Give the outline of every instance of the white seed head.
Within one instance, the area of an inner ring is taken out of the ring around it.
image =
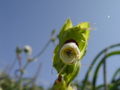
[[[108,19],[112,18],[110,17],[112,16],[107,16]]]
[[[24,47],[24,51],[26,54],[31,55],[32,51],[32,49],[29,45],[25,45]]]
[[[62,61],[66,64],[72,64],[79,60],[80,58],[80,51],[77,45],[75,44],[77,43],[71,42],[69,43],[64,44],[60,51],[60,57]]]

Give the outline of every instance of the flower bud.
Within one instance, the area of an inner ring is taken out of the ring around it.
[[[24,46],[24,51],[26,54],[31,55],[32,51],[32,49],[29,45],[25,45],[27,46]]]
[[[16,49],[16,54],[18,54],[18,55],[22,53],[22,49],[17,46]]]
[[[60,51],[60,57],[62,61],[66,64],[72,64],[79,60],[80,58],[80,51],[77,45],[75,44],[77,43],[71,42],[69,43],[67,43],[63,45]]]

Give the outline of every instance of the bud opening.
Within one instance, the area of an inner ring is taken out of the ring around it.
[[[80,51],[77,45],[75,44],[77,43],[71,42],[64,44],[60,50],[60,57],[62,61],[66,64],[72,64],[79,60],[80,58]]]

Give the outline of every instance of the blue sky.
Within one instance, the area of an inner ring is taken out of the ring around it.
[[[89,21],[92,25],[92,27],[97,29],[91,32],[91,34],[89,42],[88,51],[86,55],[82,61],[82,67],[80,73],[77,78],[77,79],[82,80],[87,69],[88,69],[89,65],[96,54],[104,48],[112,44],[119,43],[120,41],[120,32],[119,28],[120,24],[120,14],[119,10],[120,10],[119,0],[0,0],[0,66],[1,70],[5,67],[12,62],[15,57],[15,49],[17,45],[21,46],[28,45],[32,46],[33,50],[33,56],[37,54],[44,46],[47,42],[53,29],[56,29],[58,33],[61,27],[66,19],[70,17],[74,25],[78,24],[80,22],[85,21]],[[55,46],[52,44],[50,44],[45,53],[40,57],[39,61],[35,62],[28,67],[27,70],[26,74],[27,76],[31,76],[34,74],[38,64],[37,62],[41,62],[42,64],[41,72],[38,81],[37,79],[37,83],[46,86],[52,85],[54,81],[57,76],[55,71],[52,67],[52,63],[53,51]],[[108,78],[112,77],[112,73],[114,73],[115,69],[119,67],[119,62],[118,57],[115,57],[108,61]],[[99,83],[102,83],[102,74],[99,74],[99,80],[98,78]],[[108,80],[109,83],[109,79]]]

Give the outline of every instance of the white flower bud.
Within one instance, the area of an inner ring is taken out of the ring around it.
[[[25,45],[24,47],[24,51],[26,54],[31,55],[32,51],[32,49],[29,45]]]
[[[80,51],[77,45],[75,44],[77,43],[71,42],[69,43],[64,44],[60,51],[60,57],[62,61],[66,64],[72,64],[79,60],[80,58]]]

